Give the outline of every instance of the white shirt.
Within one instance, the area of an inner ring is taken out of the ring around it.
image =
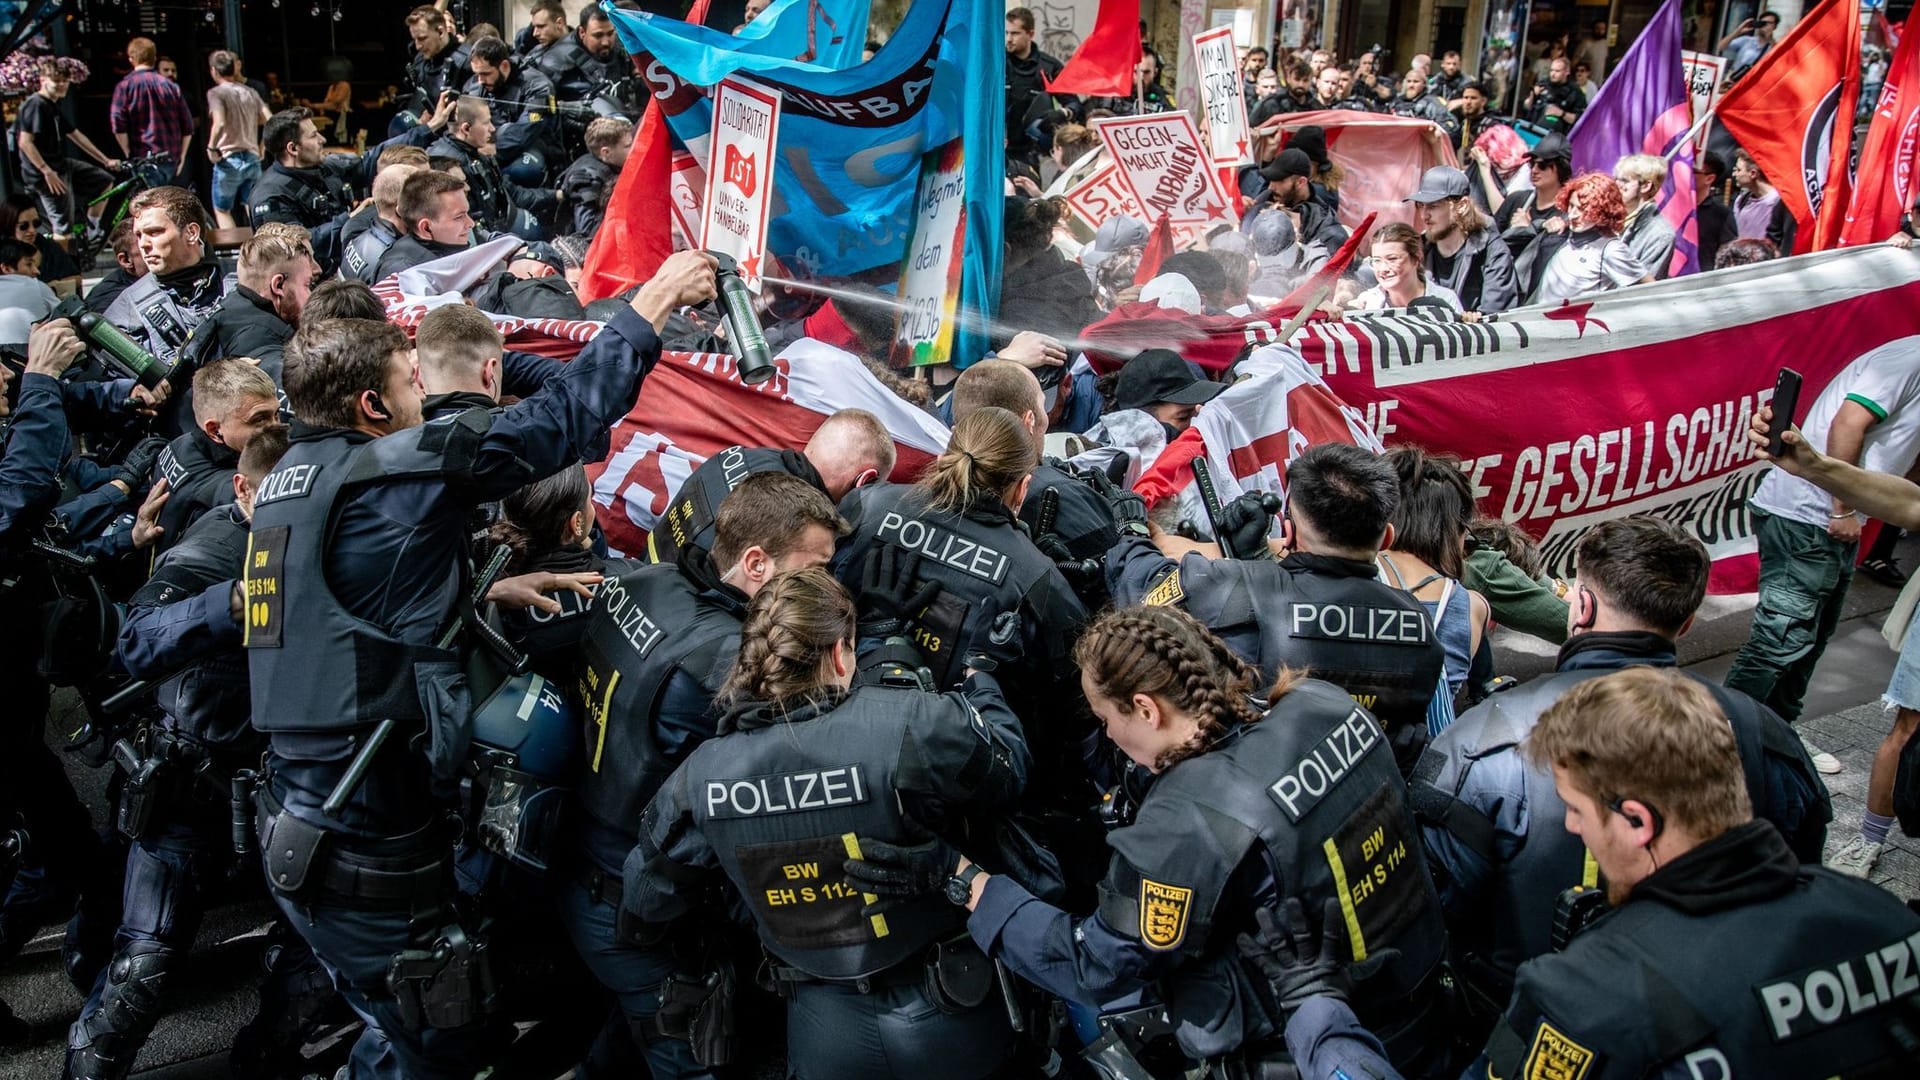
[[[1386,310],[1405,310],[1394,308],[1381,287],[1375,286],[1356,295],[1346,306],[1347,310],[1365,311]],[[1461,312],[1463,308],[1457,294],[1446,286],[1428,282],[1422,296],[1440,299],[1456,312]]]
[[[0,345],[19,345],[28,342],[30,327],[51,315],[58,303],[58,298],[48,286],[36,278],[18,274],[0,274]]]
[[[1894,340],[1860,356],[1840,372],[1817,397],[1800,428],[1811,446],[1825,452],[1831,425],[1845,401],[1854,401],[1879,418],[1866,431],[1858,466],[1868,471],[1905,475],[1920,450],[1920,335]],[[1810,482],[1772,468],[1764,478],[1749,503],[1784,519],[1825,528],[1832,512],[1832,496]]]

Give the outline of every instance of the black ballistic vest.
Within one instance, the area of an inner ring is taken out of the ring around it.
[[[674,673],[684,671],[711,694],[717,693],[738,653],[742,611],[711,592],[703,593],[673,565],[652,565],[604,582],[596,593],[593,616],[582,640],[580,694],[584,704],[586,771],[576,791],[581,805],[594,820],[625,835],[637,835],[642,810],[677,763],[662,753],[655,740],[654,716],[662,695]]]
[[[737,446],[730,446],[716,453],[695,469],[677,492],[649,535],[648,559],[656,563],[675,563],[681,550],[691,544],[711,552],[714,544],[714,523],[722,502],[745,478],[756,473],[777,472],[793,475],[825,490],[814,467],[797,451]]]
[[[1340,899],[1346,918],[1345,942],[1355,960],[1390,945],[1402,954],[1366,985],[1352,1005],[1399,1058],[1391,1033],[1445,956],[1446,930],[1400,775],[1382,727],[1337,686],[1309,679],[1296,685],[1260,722],[1235,728],[1205,752],[1176,764],[1155,779],[1133,824],[1109,836],[1116,855],[1102,888],[1101,915],[1112,929],[1159,951],[1178,950],[1194,958],[1160,986],[1176,1025],[1216,1026],[1217,993],[1209,992],[1209,961],[1237,959],[1235,935],[1254,931],[1253,910],[1263,898],[1232,894],[1248,860],[1260,860],[1280,896],[1297,896],[1315,914],[1329,897]],[[1277,1017],[1247,1020],[1249,1038],[1279,1029]]]

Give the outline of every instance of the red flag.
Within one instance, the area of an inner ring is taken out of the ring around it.
[[[1818,251],[1837,246],[1853,184],[1848,165],[1861,76],[1858,44],[1862,33],[1858,0],[1822,0],[1722,98],[1716,114],[1724,127],[1755,159],[1796,219],[1799,236],[1811,242],[1795,244],[1800,251]]]
[[[672,153],[669,131],[659,99],[651,96],[627,160],[609,198],[602,226],[595,234],[585,258],[577,293],[584,304],[613,295],[648,279],[672,251],[671,161]],[[703,24],[710,0],[695,0],[684,21]]]
[[[1133,283],[1137,285],[1144,285],[1152,280],[1159,272],[1159,268],[1167,257],[1174,253],[1174,241],[1168,215],[1162,214],[1158,219],[1140,260]]]
[[[1899,230],[1902,215],[1914,204],[1916,172],[1920,167],[1920,35],[1902,39],[1891,60],[1886,80],[1860,151],[1856,184],[1839,240],[1840,246],[1876,243],[1888,239]]]
[[[1143,55],[1139,24],[1139,9],[1135,5],[1106,0],[1099,5],[1094,26],[1055,79],[1042,79],[1048,93],[1110,96],[1128,96],[1134,92],[1133,74]]]

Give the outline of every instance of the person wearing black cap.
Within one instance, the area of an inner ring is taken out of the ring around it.
[[[1224,384],[1207,381],[1196,374],[1191,366],[1174,351],[1165,349],[1146,349],[1124,364],[1117,377],[1113,411],[1133,409],[1146,412],[1167,428],[1170,439],[1188,428],[1199,408],[1226,388]]]
[[[1336,250],[1347,238],[1348,232],[1331,212],[1312,199],[1313,161],[1306,152],[1296,147],[1288,147],[1259,168],[1259,173],[1267,182],[1267,188],[1251,201],[1241,221],[1241,231],[1250,231],[1252,222],[1261,210],[1273,205],[1292,211],[1298,215],[1298,235],[1303,244],[1321,243],[1329,251]]]
[[[1338,188],[1344,177],[1344,170],[1332,162],[1328,149],[1324,128],[1316,125],[1309,125],[1297,129],[1287,138],[1286,145],[1306,152],[1313,165],[1313,171],[1309,177],[1312,200],[1337,217],[1340,207]]]
[[[1554,132],[1541,139],[1528,156],[1533,191],[1524,196],[1509,198],[1494,218],[1513,257],[1515,282],[1522,296],[1531,295],[1545,266],[1565,240],[1567,235],[1565,214],[1557,205],[1561,188],[1571,179],[1571,148],[1564,136]]]
[[[1420,188],[1406,199],[1418,206],[1418,222],[1425,238],[1424,261],[1430,281],[1452,290],[1459,297],[1463,310],[1494,314],[1509,309],[1518,302],[1510,250],[1496,235],[1491,222],[1473,203],[1466,174],[1452,166],[1436,166],[1424,172]]]

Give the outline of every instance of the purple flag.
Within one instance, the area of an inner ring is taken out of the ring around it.
[[[1659,212],[1675,229],[1676,240],[1669,277],[1699,270],[1690,101],[1681,63],[1682,25],[1679,0],[1667,0],[1616,66],[1569,134],[1575,174],[1590,171],[1610,172],[1620,157],[1643,152],[1668,158],[1668,178],[1659,196]]]

